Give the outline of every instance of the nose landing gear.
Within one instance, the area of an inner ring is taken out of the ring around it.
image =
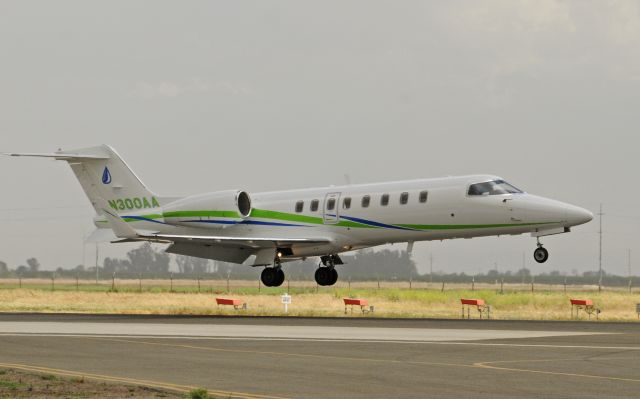
[[[539,246],[535,249],[534,253],[534,257],[535,261],[539,263],[543,263],[547,261],[549,256],[549,255],[548,251],[542,246],[538,239],[537,246]]]

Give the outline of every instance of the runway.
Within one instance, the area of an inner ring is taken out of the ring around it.
[[[439,397],[473,398],[520,397],[637,397],[640,389],[640,323],[530,322],[439,320],[338,319],[301,319],[295,318],[116,316],[0,314],[0,367],[12,367],[68,375],[77,375],[115,382],[134,383],[183,391],[196,387],[205,387],[215,394],[240,398],[408,398]]]

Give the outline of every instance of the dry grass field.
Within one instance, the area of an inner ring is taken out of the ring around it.
[[[227,281],[200,281],[200,287],[192,280],[145,280],[141,283],[137,280],[104,281],[97,285],[88,281],[58,280],[54,282],[43,280],[24,280],[21,284],[15,280],[0,280],[0,312],[62,312],[85,313],[233,315],[252,315],[263,316],[284,314],[280,296],[288,290],[292,296],[288,316],[345,316],[342,298],[349,297],[366,298],[376,310],[365,317],[414,317],[459,318],[461,314],[460,298],[482,298],[492,306],[492,319],[562,320],[571,318],[569,298],[592,299],[601,311],[600,320],[619,321],[639,321],[634,307],[640,302],[640,291],[636,290],[630,293],[627,289],[606,289],[599,293],[596,287],[589,286],[567,287],[536,285],[532,293],[530,285],[504,285],[501,293],[500,284],[476,284],[471,291],[470,285],[446,285],[443,292],[441,284],[413,283],[410,290],[407,283],[381,282],[380,289],[377,282],[347,283],[343,282],[336,287],[318,287],[312,282],[292,282],[277,288],[266,288],[249,281],[230,281],[227,288]],[[215,296],[239,298],[247,302],[248,310],[237,310],[224,306],[218,307],[215,302]],[[354,311],[353,316],[362,317],[360,312]],[[472,312],[470,317],[477,317],[477,312]],[[581,312],[581,318],[586,319],[586,315]]]

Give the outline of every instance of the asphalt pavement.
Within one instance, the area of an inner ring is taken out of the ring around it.
[[[220,396],[244,398],[376,398],[398,397],[513,398],[565,397],[588,398],[640,396],[640,323],[559,322],[453,320],[425,320],[350,318],[285,318],[101,315],[0,314],[0,366],[64,375],[187,391],[194,387],[203,387]]]

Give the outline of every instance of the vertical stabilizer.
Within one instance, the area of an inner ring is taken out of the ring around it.
[[[161,206],[157,196],[147,188],[114,149],[107,145],[102,145],[94,147],[67,151],[60,151],[48,154],[6,154],[13,156],[31,156],[52,158],[67,161],[97,213],[103,213],[99,203],[101,198],[107,201],[110,208],[118,212],[127,212],[157,208]]]

